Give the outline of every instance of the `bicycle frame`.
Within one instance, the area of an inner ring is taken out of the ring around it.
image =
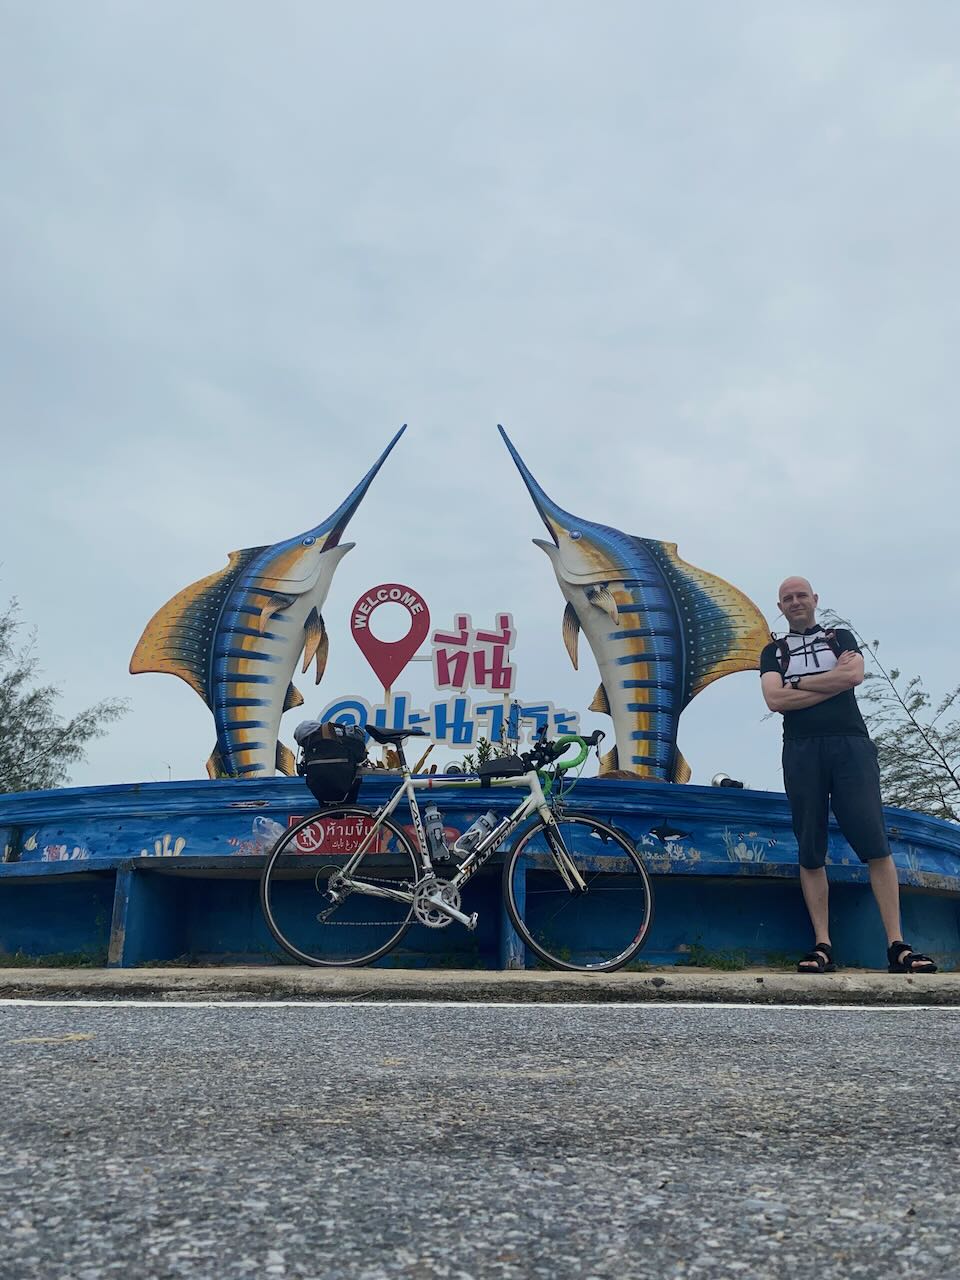
[[[490,787],[526,786],[528,794],[517,807],[477,844],[446,883],[459,889],[480,869],[515,830],[535,814],[539,814],[546,827],[548,842],[560,873],[570,891],[585,892],[586,884],[574,862],[569,857],[542,788],[538,771],[532,770],[521,776],[489,780]],[[352,879],[352,874],[374,841],[385,820],[392,816],[403,799],[407,800],[415,831],[423,876],[432,875],[434,870],[416,792],[442,788],[479,789],[483,786],[479,778],[461,779],[444,776],[441,782],[435,776],[415,778],[403,762],[401,784],[391,798],[376,814],[371,828],[339,873],[341,879],[349,881],[353,889],[375,896],[406,902],[412,901],[413,894]],[[469,927],[473,927],[476,919],[459,912],[438,897],[434,900],[438,909]]]

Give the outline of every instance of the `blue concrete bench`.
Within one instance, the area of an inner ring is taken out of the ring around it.
[[[245,781],[198,781],[83,788],[0,796],[0,954],[84,953],[123,966],[181,958],[272,963],[280,957],[259,913],[257,883],[265,852],[290,821],[316,807],[301,779],[276,778]],[[643,958],[651,964],[681,962],[699,947],[705,954],[736,950],[754,962],[807,949],[808,926],[797,883],[796,850],[783,794],[590,778],[577,784],[570,806],[609,821],[627,833],[641,851],[655,882],[656,920]],[[911,941],[955,968],[960,962],[960,828],[907,811],[889,809],[888,826],[904,894],[904,928]],[[468,887],[481,923],[475,935],[453,926],[440,932],[415,927],[404,946],[381,963],[505,967],[523,962],[501,903],[498,866],[491,863]],[[836,829],[830,828],[830,857],[837,944],[847,964],[879,967],[883,941],[865,872]],[[446,791],[431,791],[451,827],[464,830],[482,810],[506,811],[518,801],[513,791]],[[363,782],[360,803],[381,804],[397,785],[395,776],[372,775]]]

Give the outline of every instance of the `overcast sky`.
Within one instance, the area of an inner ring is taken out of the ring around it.
[[[179,589],[225,565],[228,550],[278,541],[319,522],[340,503],[403,421],[411,424],[349,527],[357,546],[340,564],[327,602],[330,662],[319,690],[300,678],[310,712],[346,691],[377,697],[376,681],[348,634],[347,611],[364,588],[394,579],[422,591],[438,625],[462,609],[479,621],[514,613],[521,695],[585,710],[598,680],[588,650],[574,673],[561,641],[562,598],[546,556],[529,541],[544,530],[495,428],[501,420],[547,493],[571,512],[639,535],[676,541],[683,558],[737,584],[777,623],[776,586],[787,573],[807,574],[822,597],[939,695],[958,680],[957,353],[960,106],[960,11],[954,3],[600,3],[374,4],[0,1],[0,423],[2,430],[0,601],[17,596],[66,713],[105,697],[129,697],[131,710],[73,774],[77,785],[202,776],[214,739],[212,718],[196,694],[173,676],[128,674],[129,657],[149,617]],[[678,740],[698,783],[722,769],[764,789],[781,790],[778,717],[765,720],[757,675],[745,672],[714,684],[683,713]],[[428,667],[399,682],[429,702]]]

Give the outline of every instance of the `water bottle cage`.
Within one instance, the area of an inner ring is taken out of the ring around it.
[[[497,826],[497,816],[495,812],[489,810],[479,818],[457,838],[453,845],[453,852],[459,857],[465,857],[472,853],[475,849]]]

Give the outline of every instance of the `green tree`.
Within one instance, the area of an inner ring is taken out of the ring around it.
[[[919,675],[905,678],[899,668],[885,666],[878,655],[879,641],[866,642],[851,624],[828,610],[821,615],[825,626],[843,626],[853,633],[865,656],[865,678],[860,690],[860,707],[878,751],[883,802],[960,823],[960,684],[935,704]]]
[[[37,685],[38,667],[35,633],[30,633],[24,642],[18,644],[18,634],[23,625],[18,615],[18,605],[14,599],[0,615],[0,793],[53,788],[68,782],[70,767],[84,760],[86,746],[93,739],[104,735],[107,726],[125,713],[128,704],[122,699],[104,700],[66,720],[57,712],[56,704],[61,695],[57,685]]]

